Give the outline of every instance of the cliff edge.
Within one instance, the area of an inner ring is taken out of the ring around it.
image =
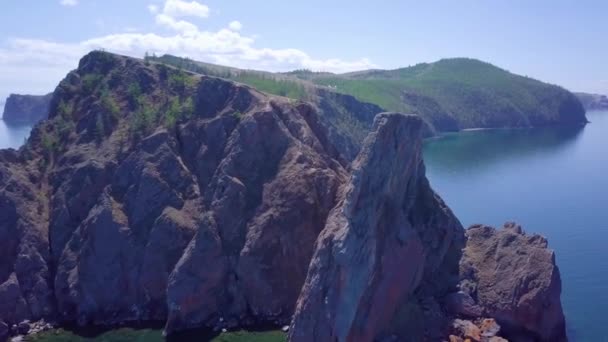
[[[443,340],[449,335],[455,315],[446,310],[446,297],[464,290],[462,265],[469,259],[475,270],[485,270],[471,255],[463,227],[427,182],[421,154],[422,121],[418,116],[389,113],[376,114],[371,132],[363,141],[323,115],[342,115],[355,105],[354,98],[343,99],[341,107],[327,106],[322,109],[310,103],[264,94],[250,87],[224,79],[193,74],[164,65],[97,51],[85,56],[57,87],[50,102],[49,119],[38,124],[21,150],[0,150],[0,328],[42,319],[83,326],[104,326],[164,320],[167,335],[194,328],[216,329],[267,325],[282,326],[291,323],[290,340],[299,341]],[[493,309],[493,301],[484,301],[484,272],[469,281],[477,286],[476,306],[484,308],[480,313],[524,328],[545,342],[545,324],[524,322],[531,316],[508,315]],[[559,318],[559,278],[553,278],[551,290],[546,292]],[[548,258],[529,258],[530,269],[543,268]],[[376,107],[368,106],[355,115],[367,118]],[[536,312],[545,301],[531,301],[529,312]],[[522,286],[509,282],[500,289],[519,291]],[[501,292],[491,298],[511,300],[514,296]],[[522,244],[514,242],[510,247],[515,257]],[[546,285],[531,281],[529,287]]]
[[[50,101],[53,93],[49,94],[40,96],[34,95],[25,95],[11,94],[6,100],[2,119],[7,122],[13,123],[32,124],[32,125],[48,117]]]

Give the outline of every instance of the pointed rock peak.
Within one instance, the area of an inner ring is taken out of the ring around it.
[[[373,129],[365,140],[360,153],[352,165],[352,176],[345,189],[343,201],[332,211],[318,240],[305,284],[299,297],[290,333],[290,341],[371,341],[380,336],[404,301],[413,294],[422,282],[443,281],[438,278],[424,279],[442,265],[450,246],[457,245],[462,241],[463,231],[459,223],[430,188],[424,176],[424,168],[421,157],[421,138],[422,120],[416,116],[393,113],[382,113],[375,118]],[[457,273],[457,265],[449,265],[450,270],[440,270],[444,273]]]

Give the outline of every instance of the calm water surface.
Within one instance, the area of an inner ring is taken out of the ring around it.
[[[434,188],[444,199],[465,226],[476,223],[499,225],[510,220],[518,221],[527,232],[537,232],[547,237],[551,248],[555,249],[563,283],[562,300],[566,315],[570,339],[574,341],[608,341],[606,330],[608,318],[608,112],[587,113],[591,123],[583,128],[556,128],[521,130],[494,130],[462,132],[426,142],[424,154],[428,176]]]

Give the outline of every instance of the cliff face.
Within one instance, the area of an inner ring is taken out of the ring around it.
[[[53,94],[42,95],[44,96],[28,95],[23,95],[11,94],[7,99],[4,108],[2,119],[8,122],[15,123],[21,123],[34,124],[48,117],[50,101]]]
[[[299,298],[290,333],[290,341],[372,341],[401,326],[397,313],[399,309],[409,311],[398,313],[404,317],[415,312],[413,308],[405,308],[408,304],[423,298],[434,301],[455,288],[457,279],[455,263],[463,246],[463,229],[458,221],[437,195],[433,193],[425,177],[421,154],[421,136],[422,120],[416,116],[404,116],[393,112],[377,115],[372,132],[365,140],[362,150],[353,164],[350,180],[345,187],[343,197],[332,211],[318,240],[305,283]],[[442,333],[419,326],[406,332],[409,338],[428,338],[430,333]],[[396,320],[395,324],[391,327],[391,320]],[[442,336],[429,336],[438,339]]]
[[[364,143],[336,118],[345,113],[364,122],[376,113],[374,106],[360,106],[349,96],[321,109],[311,104],[263,94],[249,87],[221,79],[186,73],[166,66],[95,51],[82,59],[79,66],[60,83],[51,99],[49,120],[36,125],[26,145],[18,151],[0,151],[0,326],[43,318],[94,325],[165,320],[167,333],[198,327],[210,328],[292,323],[291,340],[366,341],[387,337],[445,339],[451,318],[443,312],[444,296],[457,291],[464,232],[457,219],[433,191],[425,178],[420,145],[421,119],[394,113],[378,114]]]

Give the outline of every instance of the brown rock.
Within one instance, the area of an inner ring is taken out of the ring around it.
[[[482,309],[485,317],[494,317],[502,327],[505,334],[514,334],[525,333],[541,341],[566,341],[565,322],[560,299],[561,283],[559,270],[555,263],[554,253],[547,248],[547,240],[539,235],[527,235],[517,224],[509,223],[499,230],[486,226],[473,226],[467,230],[467,243],[461,263],[461,288],[465,289]]]
[[[510,341],[502,337],[496,336],[492,336],[494,337],[489,338],[488,342],[508,342]]]
[[[463,342],[463,339],[461,337],[453,335],[450,335],[449,338],[449,342]]]
[[[387,329],[401,303],[408,301],[409,297],[426,278],[426,274],[434,274],[436,280],[440,278],[437,273],[445,255],[462,233],[459,223],[432,192],[424,175],[424,168],[420,154],[420,131],[422,124],[418,117],[384,112],[376,117],[373,130],[367,138],[359,155],[353,163],[351,179],[344,192],[344,197],[328,218],[325,228],[318,239],[306,282],[299,297],[289,336],[289,341],[372,341]]]
[[[472,322],[467,320],[455,319],[453,322],[453,329],[460,333],[459,335],[463,336],[467,339],[471,339],[474,341],[478,342],[482,340],[481,330]]]
[[[500,325],[493,319],[483,319],[479,327],[481,331],[482,336],[485,337],[492,337],[497,335],[500,330]]]

